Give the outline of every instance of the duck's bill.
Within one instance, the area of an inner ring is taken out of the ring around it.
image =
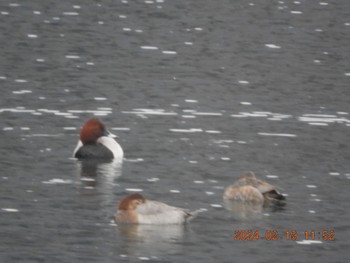
[[[108,130],[107,131],[107,136],[113,138],[118,138],[118,136],[112,133]]]

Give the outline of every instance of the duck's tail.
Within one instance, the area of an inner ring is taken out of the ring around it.
[[[264,198],[267,202],[267,204],[277,205],[284,204],[286,203],[284,201],[286,200],[285,196],[284,196],[274,189],[272,190],[267,192],[263,194],[264,196]]]
[[[186,218],[185,216],[186,222],[192,221],[191,220],[194,218],[200,213],[207,211],[207,209],[203,208],[198,209],[193,211],[186,211]]]

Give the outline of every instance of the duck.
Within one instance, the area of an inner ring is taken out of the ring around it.
[[[227,187],[224,192],[223,196],[224,200],[228,201],[241,201],[247,203],[263,205],[269,205],[280,204],[286,199],[277,189],[277,187],[257,178],[253,172],[246,172],[233,184]]]
[[[135,224],[158,225],[179,225],[184,224],[188,222],[196,215],[196,211],[192,212],[188,211],[188,210],[168,205],[164,203],[144,198],[141,194],[137,193],[133,193],[123,198],[119,203],[117,207],[117,211],[115,216],[115,220],[117,224]]]
[[[73,153],[73,157],[80,159],[115,159],[122,160],[124,153],[122,148],[114,138],[117,136],[113,134],[108,131],[103,123],[97,118],[90,118],[83,126],[80,131],[80,138],[76,147]]]

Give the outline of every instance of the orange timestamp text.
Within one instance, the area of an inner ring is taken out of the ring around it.
[[[316,240],[331,241],[335,241],[335,230],[329,230],[313,231],[315,230],[307,231],[303,231],[289,230],[281,231],[268,229],[263,231],[255,230],[246,230],[234,229],[234,241],[246,241],[261,240],[274,241],[287,240],[296,241],[301,239],[308,240]]]

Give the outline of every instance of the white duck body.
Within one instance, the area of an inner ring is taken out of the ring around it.
[[[136,209],[138,216],[138,220],[139,224],[184,224],[192,215],[190,212],[183,209],[168,205],[157,201],[147,200],[146,199],[145,203],[139,205]]]
[[[117,212],[115,218],[117,223],[136,224],[152,224],[156,225],[177,224],[184,224],[192,218],[198,213],[196,212],[190,212],[185,209],[167,205],[167,204],[156,201],[146,199],[141,195],[137,193],[126,196],[122,199],[118,206]]]

